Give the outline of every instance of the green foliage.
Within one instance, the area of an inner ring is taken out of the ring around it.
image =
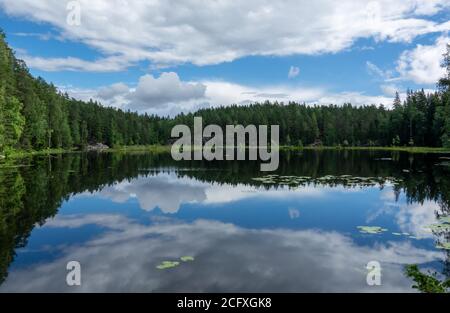
[[[437,277],[437,273],[431,273],[425,274],[420,271],[417,265],[407,265],[405,268],[405,275],[413,280],[416,284],[411,287],[416,289],[423,293],[448,293],[450,286],[450,280],[440,281]]]
[[[450,148],[450,137],[446,134],[445,134],[441,137],[442,145],[445,148]]]
[[[400,144],[400,138],[397,134],[393,139],[392,142],[392,144],[395,148],[395,146],[399,146]]]
[[[0,89],[0,107],[2,111],[1,115],[2,125],[1,131],[2,133],[1,137],[2,143],[5,147],[12,147],[18,142],[23,130],[25,123],[24,117],[21,112],[22,108],[22,105],[17,98],[10,96],[5,96],[4,91]]]

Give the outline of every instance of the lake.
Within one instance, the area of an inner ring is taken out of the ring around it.
[[[175,162],[167,154],[132,153],[74,154],[38,156],[0,166],[0,292],[305,292],[414,292],[412,280],[404,275],[405,264],[418,264],[423,271],[433,270],[440,278],[450,274],[450,250],[443,249],[450,239],[450,232],[445,221],[450,211],[450,177],[449,154],[414,154],[380,151],[304,151],[282,152],[278,171],[271,173],[260,172],[259,162],[234,161],[221,162],[191,161]],[[81,286],[67,286],[67,264],[75,260],[81,265]],[[370,262],[380,265],[381,285],[372,285],[367,282]]]

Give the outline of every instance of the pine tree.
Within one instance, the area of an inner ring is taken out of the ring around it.
[[[3,91],[0,91],[0,101],[2,109],[2,115],[1,113],[2,123],[2,130],[3,134],[1,135],[4,147],[8,147],[11,148],[15,146],[19,140],[24,128],[25,120],[21,112],[22,108],[22,105],[17,98],[13,97],[9,97],[5,96]]]
[[[444,55],[444,60],[442,65],[446,68],[446,75],[440,80],[438,85],[440,90],[442,93],[442,99],[443,104],[438,113],[442,120],[442,132],[441,141],[443,146],[450,148],[450,44],[448,44],[446,53]]]
[[[82,121],[80,131],[80,143],[82,147],[83,147],[87,146],[88,142],[88,130],[87,123],[86,121]]]
[[[4,110],[5,105],[4,96],[4,88],[0,88],[0,153],[4,150],[5,142],[5,130],[4,125],[5,121],[4,116]]]

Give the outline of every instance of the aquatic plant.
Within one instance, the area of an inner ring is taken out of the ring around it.
[[[448,293],[450,286],[450,280],[448,279],[445,281],[440,281],[437,277],[437,272],[425,274],[420,271],[417,265],[407,265],[405,268],[405,275],[413,280],[416,284],[411,287],[416,289],[423,293]]]
[[[450,242],[445,242],[447,243],[438,243],[436,246],[436,248],[440,249],[449,250],[450,250]]]
[[[430,229],[431,231],[438,232],[445,232],[450,231],[450,224],[445,223],[441,224],[432,224],[424,227],[427,229]]]
[[[163,261],[162,263],[157,266],[156,267],[156,268],[161,270],[168,269],[176,267],[180,264],[180,262],[174,261]]]
[[[351,186],[372,186],[378,184],[383,184],[387,182],[385,181],[391,182],[394,184],[398,184],[402,181],[400,179],[392,177],[357,177],[349,175],[342,175],[338,176],[328,175],[320,177],[315,178],[306,176],[289,176],[269,175],[264,176],[252,178],[253,181],[259,182],[263,184],[281,185],[294,186],[299,186],[312,183],[317,184],[333,184],[340,183]]]

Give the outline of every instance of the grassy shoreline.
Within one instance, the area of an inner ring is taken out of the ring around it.
[[[51,155],[60,154],[73,153],[78,151],[74,149],[46,149],[44,150],[37,150],[39,151],[33,150],[30,151],[26,150],[13,150],[8,152],[7,155],[2,155],[4,154],[0,153],[0,159],[10,159],[21,158],[40,155]]]
[[[450,153],[450,148],[422,147],[350,147],[328,146],[324,146],[312,147],[308,146],[304,147],[294,146],[280,146],[280,150],[285,151],[318,150],[316,151],[327,150],[344,151],[349,150],[356,151],[354,150],[367,151],[388,151],[397,152],[420,153]],[[47,150],[34,151],[16,150],[9,152],[7,157],[0,153],[0,159],[13,159],[41,155],[49,155],[87,152],[82,150],[70,149],[45,149]],[[149,145],[147,146],[127,146],[111,148],[99,151],[99,152],[112,153],[124,153],[141,152],[160,153],[171,152],[171,146],[163,145]]]
[[[398,152],[421,153],[450,153],[450,148],[425,147],[346,147],[332,146],[310,147],[282,146],[281,150],[330,150],[343,151],[347,150],[358,151],[358,150],[363,151],[386,151]]]

